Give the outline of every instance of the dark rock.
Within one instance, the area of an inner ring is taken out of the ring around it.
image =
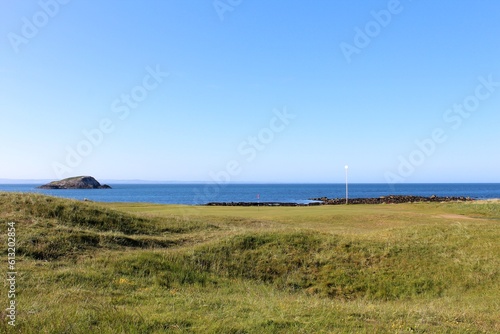
[[[471,197],[440,197],[433,195],[429,197],[406,195],[391,195],[389,196],[382,196],[378,198],[353,198],[348,200],[348,205],[357,204],[392,204],[409,203],[432,202],[443,202],[472,201]],[[204,204],[210,206],[305,206],[328,205],[346,205],[346,198],[341,198],[329,199],[325,197],[321,197],[319,198],[311,198],[312,202],[304,204],[300,203],[293,203],[285,202],[287,203],[273,202],[213,202]]]
[[[469,197],[439,197],[435,195],[428,197],[405,195],[391,195],[386,197],[382,196],[378,198],[353,198],[348,200],[348,204],[391,204],[408,203],[431,202],[440,202],[463,201],[469,201],[474,200]],[[346,199],[330,199],[324,200],[321,198],[315,198],[314,200],[321,201],[327,205],[341,205],[346,203]]]
[[[292,202],[210,202],[204,205],[211,206],[262,206],[260,207],[269,206],[308,206],[309,204],[296,203]],[[312,205],[317,204],[315,205],[320,205],[323,203],[313,203],[315,204],[310,204]]]
[[[65,179],[58,181],[54,181],[44,185],[37,187],[43,189],[111,189],[110,185],[102,185],[94,178],[90,176],[81,176],[75,177]]]

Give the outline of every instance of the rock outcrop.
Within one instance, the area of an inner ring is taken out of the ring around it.
[[[77,177],[73,177],[65,179],[58,181],[54,181],[44,185],[37,187],[43,189],[111,189],[110,185],[102,185],[94,178],[90,176],[81,176]]]
[[[320,202],[303,203],[287,202],[210,202],[204,205],[209,206],[262,206],[260,207],[269,206],[308,206],[321,205],[325,203]]]
[[[471,197],[441,197],[433,195],[429,197],[405,195],[391,195],[387,196],[382,196],[378,198],[353,198],[348,200],[348,205],[357,204],[392,204],[407,203],[430,202],[444,202],[467,201],[472,201]],[[325,197],[319,198],[312,198],[310,203],[303,204],[295,203],[264,202],[215,202],[207,203],[208,206],[306,206],[329,205],[345,205],[346,201],[345,198],[341,198],[329,199]]]
[[[469,201],[474,200],[469,197],[441,197],[433,195],[429,197],[418,196],[404,195],[391,195],[387,196],[382,196],[378,198],[353,198],[348,200],[348,204],[392,204],[407,203],[430,202],[440,202]],[[338,205],[345,204],[346,202],[345,198],[329,199],[325,197],[320,198],[311,199],[313,200],[320,201],[327,205]]]

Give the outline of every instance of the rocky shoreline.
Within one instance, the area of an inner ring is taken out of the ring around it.
[[[393,204],[410,203],[433,202],[458,202],[473,201],[474,199],[467,197],[441,197],[433,195],[429,197],[405,195],[391,195],[387,196],[383,196],[376,198],[356,198],[348,199],[348,205],[361,204]],[[346,198],[339,198],[331,199],[324,197],[320,198],[312,198],[310,203],[277,202],[211,202],[204,205],[210,206],[307,206],[330,205],[346,205]]]
[[[204,205],[209,206],[305,206],[322,205],[325,203],[319,202],[304,203],[286,202],[211,202]]]

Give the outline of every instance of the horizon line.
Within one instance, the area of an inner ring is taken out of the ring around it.
[[[240,181],[218,182],[211,180],[195,180],[187,181],[165,180],[155,180],[133,179],[102,179],[102,183],[113,183],[118,184],[122,183],[129,184],[218,184],[222,185],[237,184],[345,184],[345,182],[333,182],[329,181],[325,182],[314,181],[279,181],[275,182],[271,181]],[[399,184],[500,184],[500,182],[490,181],[482,181],[478,182],[470,181],[462,181],[458,182],[454,181],[450,182],[433,182],[425,181],[423,182],[412,182],[392,183],[391,185],[395,186]],[[35,184],[41,182],[48,182],[55,181],[52,179],[18,179],[0,178],[0,184]],[[386,182],[349,182],[349,184],[390,184]]]

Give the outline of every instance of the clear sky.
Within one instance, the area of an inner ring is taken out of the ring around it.
[[[500,2],[495,0],[433,1],[416,0],[366,1],[343,0],[293,1],[233,0],[96,1],[66,0],[0,1],[0,179],[55,179],[77,175],[92,175],[99,179],[131,179],[177,181],[262,182],[343,182],[347,164],[350,182],[500,182]]]

